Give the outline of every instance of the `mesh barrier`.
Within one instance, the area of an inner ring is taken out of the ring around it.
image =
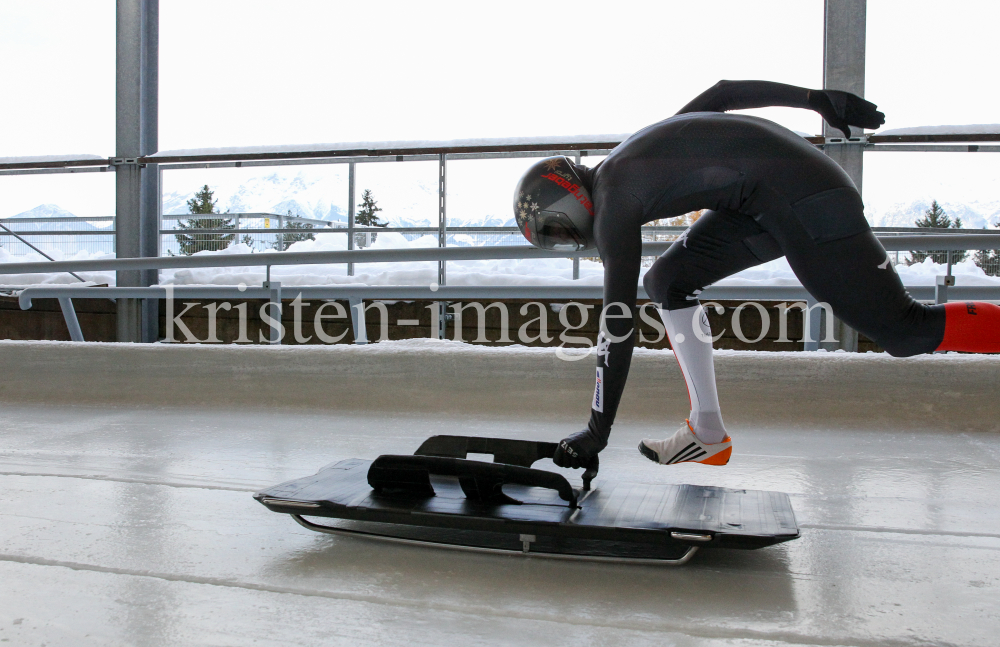
[[[69,257],[83,251],[89,254],[101,253],[114,254],[115,250],[115,237],[113,233],[107,233],[80,235],[63,235],[55,233],[28,234],[17,231],[30,243],[47,254],[54,257]],[[36,253],[27,245],[10,234],[0,231],[0,247],[13,256],[23,256]]]
[[[166,255],[180,255],[225,249],[235,242],[244,244],[257,252],[268,250],[286,251],[293,243],[317,234],[347,236],[346,229],[275,228],[277,219],[245,218],[240,220],[239,228],[221,230],[214,221],[210,234],[194,228],[183,229],[168,221],[163,222],[176,227],[161,230],[161,254]],[[113,254],[115,250],[115,233],[109,230],[90,232],[86,228],[97,228],[82,217],[78,222],[41,223],[6,220],[4,224],[47,254],[58,257],[70,257],[80,252]],[[485,232],[457,227],[447,229],[447,247],[482,247],[523,245],[525,241],[517,229]],[[1000,276],[1000,250],[952,252],[953,263],[971,260],[989,276]],[[947,263],[947,253],[938,251],[917,252],[889,251],[890,262],[896,265],[922,261],[928,257],[938,264]],[[7,232],[0,231],[0,247],[12,256],[24,256],[35,253],[25,243]],[[644,242],[669,242],[678,239],[679,233],[644,230],[641,237]],[[370,247],[378,238],[378,232],[355,233],[355,250]],[[438,237],[436,228],[419,232],[399,232],[410,243],[425,236]],[[643,257],[642,264],[646,267],[652,265],[656,257]],[[591,260],[600,261],[596,254]],[[259,230],[273,228],[273,232]]]

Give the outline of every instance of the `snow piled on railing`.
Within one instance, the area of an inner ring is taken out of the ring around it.
[[[66,155],[44,155],[9,157],[0,157],[0,164],[23,164],[60,162],[107,161],[108,157],[103,157],[91,154],[68,154]]]
[[[950,125],[907,127],[875,132],[873,135],[880,136],[923,135],[969,135],[1000,134],[1000,124],[967,124],[963,125]]]
[[[403,152],[410,150],[452,148],[491,148],[515,146],[528,146],[549,145],[554,146],[621,142],[628,138],[631,133],[561,136],[513,137],[497,138],[478,138],[447,140],[405,140],[346,142],[282,145],[271,145],[181,149],[162,151],[147,156],[151,159],[158,158],[191,157],[211,157],[231,155],[284,154],[348,151],[386,151]]]

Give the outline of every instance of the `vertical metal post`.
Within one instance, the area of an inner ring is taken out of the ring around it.
[[[285,238],[284,233],[280,230],[283,230],[285,226],[284,215],[278,214],[279,227],[278,240],[278,247],[280,251],[285,251]]]
[[[366,317],[364,300],[360,297],[349,297],[349,306],[351,311],[353,334],[354,334],[355,344],[368,344],[366,328]]]
[[[71,340],[75,342],[82,342],[84,339],[82,332],[72,301],[71,297],[62,297],[58,299]]]
[[[142,168],[135,162],[137,158],[157,151],[158,53],[158,0],[117,0],[116,21],[116,206],[115,250],[118,258],[147,257],[159,254],[159,171],[153,164]],[[129,299],[118,299],[117,304],[117,340],[123,342],[155,341],[157,329],[157,301]],[[148,286],[157,282],[156,270],[117,271],[117,285],[124,287]]]
[[[159,25],[158,0],[145,0],[143,14],[142,81],[142,116],[141,120],[142,138],[141,155],[149,155],[158,151],[158,29]],[[160,240],[162,196],[161,191],[162,177],[159,165],[151,164],[140,169],[141,178],[141,232],[143,257],[158,257],[160,253]],[[141,303],[142,321],[141,340],[146,343],[155,342],[159,336],[159,299],[143,299]],[[159,270],[142,270],[141,286],[159,285]]]
[[[580,261],[579,257],[574,257],[572,260],[572,279],[577,281],[580,277]],[[575,161],[577,165],[582,165],[582,152],[578,151],[575,157]]]
[[[158,257],[162,255],[162,237],[161,232],[163,228],[163,223],[162,192],[160,189],[163,185],[163,169],[158,165],[148,165],[155,168],[157,185],[156,190],[156,211],[155,244],[155,256]],[[150,270],[155,273],[155,284],[158,285],[159,281],[160,270]]]
[[[817,302],[810,296],[806,301],[806,309],[803,314],[804,351],[818,351],[820,348],[820,341],[822,334],[822,325],[824,317],[822,309],[813,309]]]
[[[936,277],[935,292],[935,304],[942,304],[947,303],[948,299],[948,288],[955,285],[955,278],[952,274],[952,269],[953,251],[947,250],[947,268],[946,275]]]
[[[825,0],[824,23],[824,59],[823,88],[845,91],[864,96],[865,83],[866,29],[866,0]],[[863,155],[864,143],[860,142],[825,146],[825,153],[842,166],[854,182],[860,193],[862,189]],[[841,132],[824,123],[824,137],[844,137]],[[851,137],[860,137],[863,133],[861,129],[852,128]]]
[[[865,85],[866,35],[866,20],[867,0],[824,0],[824,56],[823,89],[836,89],[864,96]],[[841,166],[851,178],[860,193],[863,185],[863,138],[858,141],[840,144],[829,144],[824,147],[824,152]],[[849,352],[856,352],[858,335],[845,324],[838,322],[841,332],[838,347]],[[824,138],[841,138],[844,134],[823,122]],[[851,136],[862,138],[863,129],[851,128]]]
[[[281,345],[282,321],[281,283],[276,281],[272,282],[268,277],[267,286],[269,290],[269,303],[270,315],[274,323],[271,326],[269,343],[273,345]]]
[[[446,205],[447,177],[446,154],[440,154],[439,159],[439,235],[439,247],[447,247],[447,218]],[[438,315],[438,339],[444,339],[446,334],[447,306],[447,301],[438,301],[437,305]],[[441,260],[438,264],[438,286],[446,285],[446,261]]]
[[[939,275],[936,277],[935,292],[935,304],[943,304],[948,302],[948,287],[953,286],[954,284],[954,277],[946,275]]]
[[[439,159],[439,247],[447,247],[447,226],[446,203],[446,154],[440,154]],[[438,276],[438,285],[446,285],[446,261],[439,261]]]
[[[348,209],[348,239],[347,250],[353,250],[355,246],[355,236],[354,232],[355,226],[355,192],[356,162],[349,162],[348,165],[349,176],[348,181],[348,198],[349,202]],[[347,273],[350,277],[354,275],[354,263],[347,263]]]

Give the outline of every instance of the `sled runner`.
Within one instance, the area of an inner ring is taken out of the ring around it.
[[[552,458],[556,443],[456,436],[432,436],[412,455],[383,455],[374,460],[348,459],[326,466],[316,474],[279,484],[256,493],[254,497],[272,511],[290,514],[300,524],[314,531],[471,550],[593,560],[683,564],[701,547],[755,549],[798,538],[799,532],[788,496],[784,493],[689,485],[622,483],[605,483],[590,489],[599,467],[596,459],[584,473],[582,487],[574,488],[561,473],[532,468],[536,461]],[[467,459],[469,453],[493,455],[494,463]],[[320,517],[339,520],[328,524],[314,520]]]

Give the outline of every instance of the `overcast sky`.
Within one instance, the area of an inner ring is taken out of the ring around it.
[[[627,133],[668,116],[718,79],[760,78],[813,87],[822,85],[822,0],[771,0],[537,3],[265,1],[251,0],[160,0],[160,149],[400,139],[404,140],[502,136]],[[111,0],[0,0],[0,156],[73,153],[114,154],[115,1]],[[977,1],[944,3],[909,0],[869,0],[866,96],[887,113],[887,128],[922,125],[1000,122],[996,108],[1000,90],[991,77],[997,60],[993,33],[1000,20],[1000,3]],[[26,180],[0,177],[0,190],[21,195],[47,185],[91,187],[108,185],[108,178]],[[757,112],[798,131],[819,132],[820,118],[805,110],[771,109]],[[933,160],[923,163],[965,179],[965,168],[998,168],[992,159]],[[905,183],[924,185],[878,161],[880,191]]]

